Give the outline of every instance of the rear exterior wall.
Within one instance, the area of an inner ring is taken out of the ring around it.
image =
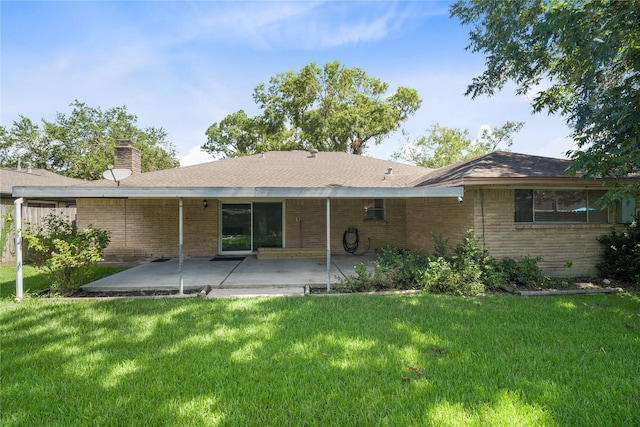
[[[516,223],[514,219],[514,189],[479,189],[467,190],[475,194],[475,229],[478,235],[482,236],[482,242],[495,258],[531,256],[543,258],[539,264],[545,274],[554,277],[587,276],[596,276],[598,272],[595,266],[601,259],[602,249],[596,238],[610,231],[612,224],[542,224]],[[610,221],[614,216],[610,214]]]
[[[104,254],[109,259],[123,259],[173,257],[178,256],[179,220],[179,199],[77,199],[77,222],[79,227],[91,226],[111,231],[111,242]],[[361,243],[356,253],[361,253],[368,249],[370,254],[380,247],[389,245],[400,247],[406,247],[406,225],[405,220],[406,204],[404,200],[390,199],[385,201],[385,219],[381,221],[364,221],[364,200],[331,200],[331,253],[343,253],[343,234],[348,227],[357,227]],[[285,247],[296,248],[326,248],[326,199],[290,199],[284,201],[284,225]],[[219,204],[214,200],[210,200],[207,208],[203,208],[202,199],[184,199],[184,255],[188,257],[214,256],[218,254]]]
[[[433,198],[411,199],[407,200],[406,210],[407,224],[407,243],[409,249],[421,249],[428,253],[434,253],[434,237],[448,242],[450,247],[454,246],[462,240],[468,231],[474,228],[474,193],[469,194],[465,192],[462,204],[455,198]]]
[[[179,232],[179,199],[77,199],[77,222],[79,227],[91,226],[111,231],[111,241],[105,252],[106,259],[120,259],[174,257],[178,256]],[[190,257],[217,255],[217,229],[218,215],[217,204],[211,202],[205,210],[201,199],[184,199],[184,255]]]

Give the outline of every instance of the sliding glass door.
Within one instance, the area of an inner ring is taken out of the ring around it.
[[[254,252],[261,247],[283,247],[283,215],[282,202],[249,202],[245,203],[221,203],[221,242],[220,246],[223,253]]]

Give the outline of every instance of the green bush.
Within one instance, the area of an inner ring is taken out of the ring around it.
[[[479,282],[483,283],[486,288],[494,290],[504,283],[506,278],[501,269],[500,263],[490,256],[488,250],[480,243],[480,239],[470,229],[461,243],[454,248],[453,263],[457,265],[457,270],[462,271],[473,271],[475,276],[479,272]]]
[[[110,241],[109,232],[103,230],[91,228],[83,230],[78,230],[71,221],[51,213],[43,219],[42,225],[35,227],[28,227],[24,230],[23,237],[27,245],[35,254],[33,263],[40,268],[52,283],[52,287],[59,288],[62,292],[71,293],[77,290],[93,266],[103,259],[103,253]]]
[[[499,261],[492,257],[473,231],[469,231],[462,241],[449,253],[448,241],[439,236],[433,236],[436,250],[434,255],[425,255],[420,251],[411,251],[388,247],[382,249],[374,266],[373,272],[367,270],[363,263],[356,267],[356,276],[343,279],[342,284],[354,291],[369,291],[387,289],[421,289],[427,292],[473,296],[489,290],[495,290],[506,282],[529,287],[543,282],[548,279],[543,275],[538,265],[541,258],[525,257],[518,259],[509,258]]]
[[[437,257],[428,262],[423,274],[424,291],[435,293],[446,293],[472,296],[485,292],[485,287],[482,278],[482,271],[473,263],[452,263],[444,257]]]
[[[542,257],[534,257],[526,256],[517,259],[511,258],[505,258],[500,261],[500,268],[504,275],[506,281],[513,284],[531,288],[537,284],[541,284],[549,280],[542,272],[538,264],[542,259]]]
[[[409,251],[407,250],[402,251],[391,247],[382,248],[376,264],[376,268],[387,277],[391,278],[395,289],[415,289],[417,283],[420,283],[427,260],[420,250]]]
[[[602,256],[602,262],[598,263],[597,267],[602,276],[622,281],[640,283],[640,225],[639,227],[640,216],[636,216],[635,220],[628,226],[626,230],[620,232],[613,229],[609,234],[599,237],[598,240],[604,248]]]

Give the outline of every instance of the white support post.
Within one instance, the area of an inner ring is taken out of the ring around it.
[[[331,213],[330,202],[330,198],[327,198],[326,203],[326,235],[327,247],[326,251],[327,265],[327,292],[331,291],[330,290],[331,284],[330,279],[331,281],[330,271],[331,273],[331,251],[330,228],[330,217]]]
[[[183,199],[181,196],[179,199],[179,294],[183,295],[184,291],[183,274],[184,269],[183,260],[184,256],[183,245]]]
[[[19,198],[14,201],[15,213],[15,247],[16,269],[16,295],[15,302],[18,303],[23,299],[23,280],[22,257],[22,203],[24,202],[24,198]]]

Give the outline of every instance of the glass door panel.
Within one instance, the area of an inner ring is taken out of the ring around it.
[[[267,202],[255,202],[253,205],[253,250],[254,252],[261,247],[282,248],[283,240],[282,202],[271,203]]]
[[[223,252],[244,251],[251,251],[251,203],[223,203],[221,209],[221,248]]]

